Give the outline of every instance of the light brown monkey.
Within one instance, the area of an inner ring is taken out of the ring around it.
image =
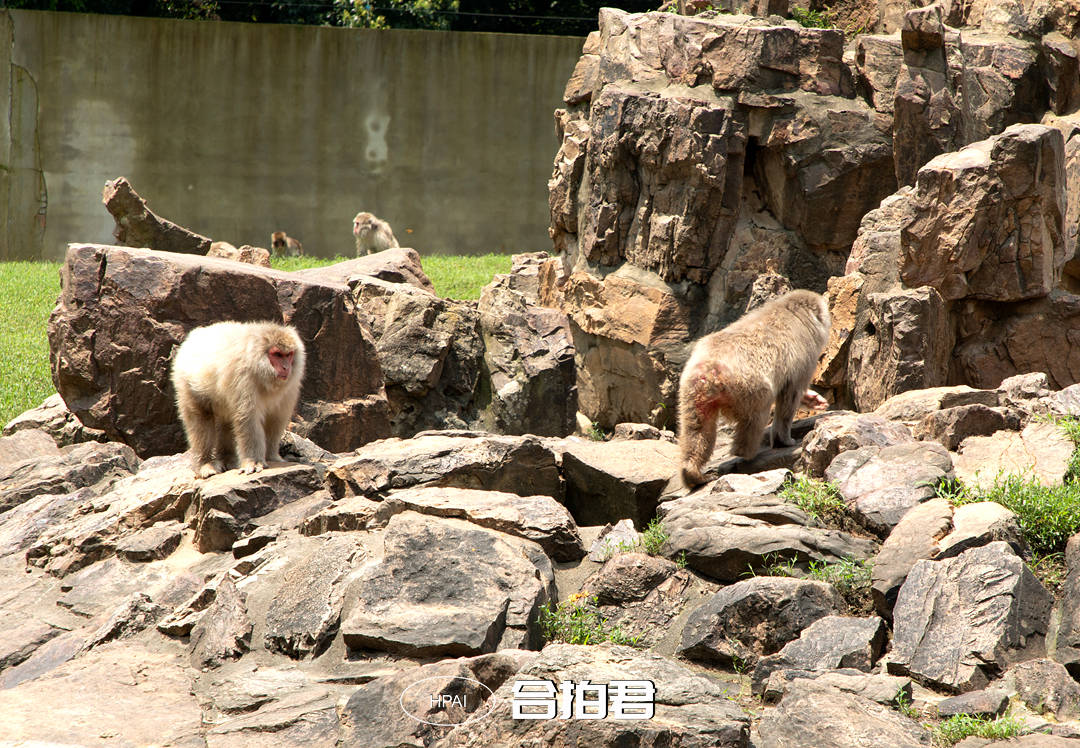
[[[389,224],[368,212],[360,212],[353,219],[353,232],[355,239],[357,256],[368,254],[400,246]]]
[[[810,291],[796,290],[764,304],[725,328],[701,338],[696,344],[680,378],[679,399],[679,439],[684,483],[691,487],[705,482],[702,472],[715,447],[717,420],[720,415],[735,424],[733,454],[750,460],[760,451],[764,430],[769,421],[770,406],[775,405],[770,442],[775,439],[784,445],[794,444],[790,434],[793,417],[800,402],[822,399],[807,388],[828,337],[830,318],[826,298]]]
[[[277,231],[272,233],[271,238],[272,251],[275,256],[301,256],[304,254],[303,247],[300,241],[294,238],[289,236],[283,231]]]
[[[281,437],[295,410],[305,366],[305,347],[294,328],[268,322],[235,322],[227,321],[193,329],[177,351],[171,372],[179,411],[193,457],[193,466],[197,475],[204,479],[237,463],[242,473],[255,473],[273,461],[280,461],[278,450]]]

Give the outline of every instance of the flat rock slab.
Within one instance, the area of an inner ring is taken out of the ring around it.
[[[1028,425],[1020,432],[1000,431],[990,436],[972,436],[963,441],[954,460],[956,476],[968,485],[983,487],[991,486],[1000,474],[1020,474],[1033,478],[1044,486],[1061,485],[1068,468],[1069,462],[1075,447],[1059,426],[1051,423],[1036,422]]]
[[[329,639],[338,627],[344,594],[342,580],[364,554],[362,549],[352,537],[331,537],[318,544],[307,554],[296,554],[287,560],[287,567],[267,612],[264,642],[267,649],[295,658],[300,658],[318,652],[329,644]]]
[[[5,715],[3,731],[5,740],[70,745],[88,745],[102,741],[104,735],[119,745],[178,745],[197,744],[203,732],[202,711],[191,691],[190,671],[181,655],[156,652],[130,640],[99,647],[41,676],[0,692],[0,713]]]
[[[406,440],[394,438],[373,443],[340,458],[330,466],[326,478],[326,486],[334,498],[356,495],[383,498],[390,490],[423,485],[445,486],[510,492],[525,496],[543,495],[561,499],[564,494],[563,482],[556,464],[555,454],[535,436],[494,436],[477,432],[426,432]]]
[[[733,582],[743,578],[748,572],[761,569],[778,560],[815,560],[833,562],[848,558],[866,559],[873,556],[877,548],[876,542],[839,531],[810,528],[795,524],[778,525],[718,508],[717,503],[728,503],[722,494],[697,498],[692,496],[661,505],[661,513],[669,538],[664,551],[669,557],[678,558],[684,554],[688,566],[721,582]],[[787,516],[793,516],[798,510],[792,507]],[[770,503],[759,496],[761,504]]]
[[[877,611],[884,616],[891,617],[896,596],[911,569],[917,561],[936,557],[940,551],[939,540],[949,532],[952,527],[953,508],[947,499],[932,499],[910,508],[884,541],[874,561],[872,572],[872,592]]]
[[[658,440],[624,440],[600,442],[570,438],[560,441],[551,440],[547,443],[562,455],[563,470],[567,481],[566,504],[580,525],[601,525],[629,517],[641,529],[655,516],[658,499],[669,479],[678,472],[680,462],[678,445]]]
[[[197,482],[192,523],[195,529],[194,542],[199,551],[230,550],[254,518],[261,517],[322,489],[324,472],[322,466],[274,463],[265,470],[251,474],[242,474],[234,469]]]
[[[965,385],[946,387],[935,387],[903,392],[889,398],[874,411],[874,415],[893,421],[918,422],[931,413],[939,410],[975,404],[993,407],[999,406],[999,393],[995,390],[981,390]]]
[[[778,653],[762,658],[752,672],[752,687],[755,693],[760,693],[772,672],[783,669],[794,669],[808,671],[819,671],[848,668],[869,672],[882,653],[888,638],[885,622],[880,617],[858,618],[835,616],[827,616],[817,620],[801,632],[798,638],[785,645]]]
[[[347,599],[356,602],[345,612],[341,629],[345,643],[350,649],[369,649],[413,656],[463,656],[495,651],[511,626],[520,630],[526,641],[538,641],[533,630],[539,606],[555,596],[553,571],[547,558],[536,544],[455,519],[434,518],[409,511],[392,516],[383,534],[383,556],[361,570],[347,593]]]
[[[994,675],[1012,661],[1042,654],[1053,599],[1008,544],[998,541],[941,561],[922,560],[915,564],[899,592],[894,610],[893,647],[888,659],[888,672],[910,676],[929,685],[957,692],[964,692],[985,687]]]
[[[905,424],[896,422],[875,414],[864,414],[849,412],[829,412],[818,418],[812,430],[803,441],[800,467],[804,473],[817,477],[822,477],[832,460],[841,453],[869,446],[883,447],[916,441],[910,430]]]
[[[47,457],[53,457],[60,454],[60,450],[53,438],[45,431],[38,429],[24,429],[7,436],[0,437],[0,470],[14,464],[30,459],[37,460]]]
[[[648,745],[715,746],[726,748],[747,748],[750,717],[733,700],[735,689],[730,693],[716,681],[698,673],[670,658],[621,646],[580,646],[565,644],[549,644],[541,653],[495,690],[496,704],[490,715],[484,719],[453,729],[440,744],[452,748],[488,748],[492,746],[547,746],[570,745],[593,746]],[[538,681],[610,684],[616,681],[646,681],[655,685],[655,713],[651,719],[614,719],[611,686],[607,689],[608,716],[604,719],[514,719],[511,714],[515,683]]]
[[[953,476],[952,459],[943,446],[936,443],[916,442],[886,447],[865,447],[841,454],[835,458],[826,471],[826,478],[834,483],[857,517],[869,530],[886,536],[910,508],[932,497],[935,483]]]
[[[18,462],[0,466],[0,514],[30,499],[43,494],[64,494],[107,481],[114,481],[135,472],[141,462],[129,446],[116,443],[103,444],[91,442],[64,449],[54,456],[34,457]]]
[[[477,525],[534,541],[555,561],[573,561],[582,558],[586,552],[576,523],[568,510],[549,496],[521,496],[511,493],[444,487],[406,489],[394,492],[377,506],[376,521],[383,525],[392,515],[405,511],[413,511],[431,516],[460,518]]]
[[[181,522],[173,521],[168,521],[153,525],[123,539],[117,543],[116,554],[126,560],[134,562],[146,562],[163,559],[176,550],[181,541],[184,526]]]
[[[844,607],[843,599],[833,586],[823,582],[777,577],[755,577],[722,588],[691,614],[683,631],[678,654],[691,659],[730,665],[754,666],[762,657],[778,652],[788,643],[798,638],[802,631],[821,618],[840,614]]]
[[[838,689],[820,686],[809,680],[800,680],[793,683],[777,707],[764,715],[758,729],[760,740],[755,744],[761,748],[786,748],[790,746],[802,746],[818,748],[849,748],[853,746],[888,746],[892,748],[926,748],[930,743],[929,733],[914,720],[903,715],[895,709]]]
[[[765,703],[777,703],[798,681],[809,680],[814,681],[815,685],[853,694],[886,706],[895,707],[899,697],[911,698],[913,685],[910,678],[889,675],[881,673],[867,673],[852,669],[843,669],[823,671],[812,671],[786,669],[772,672],[761,695]]]

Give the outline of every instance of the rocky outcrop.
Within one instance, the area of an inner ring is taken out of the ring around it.
[[[71,245],[62,273],[63,292],[50,318],[49,335],[53,378],[59,394],[84,425],[104,431],[110,438],[128,443],[141,456],[173,453],[185,448],[183,433],[176,416],[169,378],[171,354],[191,328],[224,319],[281,321],[296,327],[307,347],[308,362],[298,417],[291,428],[332,450],[346,450],[389,434],[388,412],[382,374],[371,333],[344,286],[302,280],[285,273],[218,259],[97,245]]]
[[[103,203],[116,222],[114,237],[120,245],[154,249],[159,251],[206,255],[211,248],[212,240],[192,232],[153,213],[123,176],[106,183],[103,192]]]

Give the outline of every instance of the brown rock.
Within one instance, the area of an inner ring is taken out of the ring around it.
[[[382,375],[369,329],[359,317],[345,286],[304,281],[292,275],[217,259],[96,245],[71,245],[62,273],[63,291],[48,323],[52,369],[56,388],[82,422],[132,446],[141,455],[167,454],[183,450],[186,443],[176,415],[168,376],[172,351],[190,328],[222,319],[283,321],[296,327],[307,346],[308,364],[295,431],[332,450],[345,450],[389,433]]]
[[[114,236],[119,244],[131,247],[142,247],[160,251],[204,255],[209,251],[212,242],[209,238],[196,234],[153,213],[124,177],[106,182],[103,192],[103,203],[116,222]]]
[[[326,266],[295,271],[293,275],[316,282],[325,283],[346,284],[353,288],[361,276],[371,277],[390,283],[404,283],[435,293],[434,286],[423,270],[419,254],[415,249],[395,247],[372,254]]]
[[[955,462],[956,476],[966,484],[976,486],[989,486],[1001,475],[1024,475],[1044,485],[1061,485],[1075,446],[1056,423],[1036,422],[1028,425],[1020,433],[1000,431],[991,436],[973,436],[964,440],[959,447]]]
[[[243,245],[238,248],[227,242],[214,241],[207,253],[207,257],[217,257],[267,268],[271,267],[269,250],[249,245]]]

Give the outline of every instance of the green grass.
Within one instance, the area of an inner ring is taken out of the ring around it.
[[[828,11],[822,11],[807,9],[796,6],[791,6],[790,11],[791,17],[802,26],[808,28],[834,28],[835,26],[830,17]]]
[[[951,746],[971,736],[992,740],[1005,739],[1021,735],[1027,732],[1020,720],[1008,715],[992,719],[965,714],[960,714],[949,718],[938,725],[933,731],[933,741],[935,746]]]
[[[851,613],[855,615],[870,615],[875,611],[872,594],[872,562],[846,557],[840,561],[832,563],[821,561],[810,561],[808,567],[808,576],[812,579],[826,582],[833,585],[845,600]]]
[[[1016,514],[1023,535],[1034,556],[1038,557],[1063,551],[1067,540],[1080,529],[1080,483],[1070,482],[1054,486],[1044,486],[1032,477],[1024,475],[999,475],[991,486],[981,489],[954,481],[944,485],[936,492],[956,506],[983,501],[997,502]]]
[[[475,300],[479,298],[482,288],[490,282],[495,274],[509,272],[512,265],[512,254],[491,254],[474,256],[432,255],[422,257],[423,269],[432,282],[438,295],[445,298],[461,300]],[[276,269],[290,271],[324,266],[354,258],[340,257],[332,258],[298,257],[285,257],[271,258],[271,265]]]
[[[48,363],[47,320],[60,292],[58,273],[60,264],[40,262],[0,262],[0,347],[5,353],[0,359],[0,426],[26,410],[35,407],[54,392]],[[481,256],[431,256],[422,258],[422,264],[440,296],[463,300],[478,299],[482,288],[489,283],[495,274],[509,272],[511,265],[511,255],[489,254]],[[348,259],[344,257],[330,258],[299,257],[295,258],[272,258],[272,267],[288,271],[328,265]]]
[[[597,610],[595,597],[587,598],[579,593],[554,606],[547,602],[540,608],[540,622],[542,633],[548,642],[562,642],[581,645],[598,644],[606,641],[636,647],[640,638],[627,636],[617,627],[608,627],[606,618]]]
[[[795,505],[823,524],[830,526],[838,526],[843,525],[849,514],[846,502],[833,483],[805,477],[800,477],[784,487],[779,494],[780,498]]]
[[[43,262],[1,262],[0,267],[0,349],[5,352],[0,358],[0,427],[25,410],[35,407],[54,392],[49,366],[49,352],[46,334],[47,320],[60,292],[58,272],[60,264]]]
[[[422,257],[423,269],[434,285],[438,295],[445,298],[464,300],[479,299],[481,289],[490,282],[495,274],[508,273],[512,267],[511,255],[501,254],[486,254],[488,255],[466,256],[434,255]]]

